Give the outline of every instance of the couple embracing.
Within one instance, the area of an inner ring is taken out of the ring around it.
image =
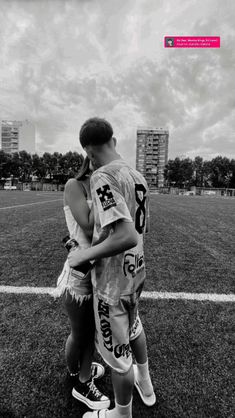
[[[82,126],[80,132],[80,142],[87,155],[78,177],[67,182],[64,195],[64,210],[70,237],[78,242],[79,246],[70,251],[63,270],[58,280],[58,289],[64,300],[71,326],[71,332],[66,343],[65,353],[68,370],[73,382],[72,395],[94,411],[83,414],[83,418],[132,418],[132,400],[134,385],[146,406],[152,406],[156,400],[149,373],[146,339],[143,327],[138,312],[138,305],[145,278],[144,245],[144,237],[149,219],[149,194],[147,184],[142,175],[127,164],[116,151],[116,140],[113,136],[112,126],[103,118],[90,118]],[[115,400],[115,406],[110,410],[110,399],[100,392],[95,381],[105,373],[102,365],[92,361],[95,346],[106,364],[110,367]],[[81,280],[71,273],[88,262],[93,263],[93,268]]]

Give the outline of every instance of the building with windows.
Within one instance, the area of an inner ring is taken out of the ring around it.
[[[11,121],[3,120],[1,123],[1,149],[5,152],[11,154],[24,150],[31,154],[35,153],[35,126],[31,122],[27,120],[23,121]]]
[[[164,186],[164,170],[168,160],[168,151],[169,131],[161,129],[153,128],[144,128],[138,128],[137,133],[136,160],[136,168],[145,178],[148,184],[151,189],[162,187]]]

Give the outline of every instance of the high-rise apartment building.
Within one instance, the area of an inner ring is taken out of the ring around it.
[[[165,186],[164,185],[164,169],[167,163],[168,159],[168,149],[169,131],[161,129],[153,128],[138,128],[137,133],[136,160],[136,168],[145,178],[148,184],[151,189]]]
[[[1,124],[1,149],[7,153],[12,154],[16,152],[24,150],[31,154],[35,153],[35,126],[31,122],[27,120],[23,121],[11,121],[3,120]]]

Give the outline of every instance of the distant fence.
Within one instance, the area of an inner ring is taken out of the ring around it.
[[[234,197],[235,195],[235,189],[227,188],[229,189],[223,188],[209,188],[211,189],[205,188],[196,188],[196,194],[201,195],[212,195],[219,196]]]
[[[163,194],[186,195],[213,196],[235,197],[235,189],[229,188],[213,188],[191,187],[189,191],[189,189],[182,189],[175,187],[162,187],[160,188],[150,189],[150,193]],[[64,191],[64,185],[60,184],[49,183],[45,183],[35,181],[31,182],[20,183],[22,182],[15,183],[14,189],[26,191],[45,191],[49,192]],[[0,182],[0,190],[4,188],[4,182]]]
[[[28,183],[27,186],[30,189],[28,190],[37,191],[45,191],[50,192],[59,191],[63,191],[64,189],[64,185],[51,183],[32,182],[30,183]],[[25,190],[25,183],[23,183],[23,190]]]
[[[229,188],[209,188],[195,187],[191,187],[189,191],[189,189],[182,189],[174,187],[163,187],[159,188],[149,190],[153,193],[164,194],[184,195],[188,195],[209,196],[218,196],[231,197],[235,197],[235,189]]]
[[[35,182],[27,182],[21,183],[22,182],[15,183],[15,185],[6,189],[10,190],[29,191],[45,191],[49,192],[64,191],[64,185],[60,184],[49,183]],[[0,183],[0,189],[4,190],[4,183]]]

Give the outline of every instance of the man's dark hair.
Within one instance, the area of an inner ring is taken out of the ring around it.
[[[113,134],[113,130],[111,124],[104,119],[96,117],[87,120],[81,127],[79,136],[80,142],[83,148],[90,145],[95,146],[102,145],[109,141],[112,138]]]

